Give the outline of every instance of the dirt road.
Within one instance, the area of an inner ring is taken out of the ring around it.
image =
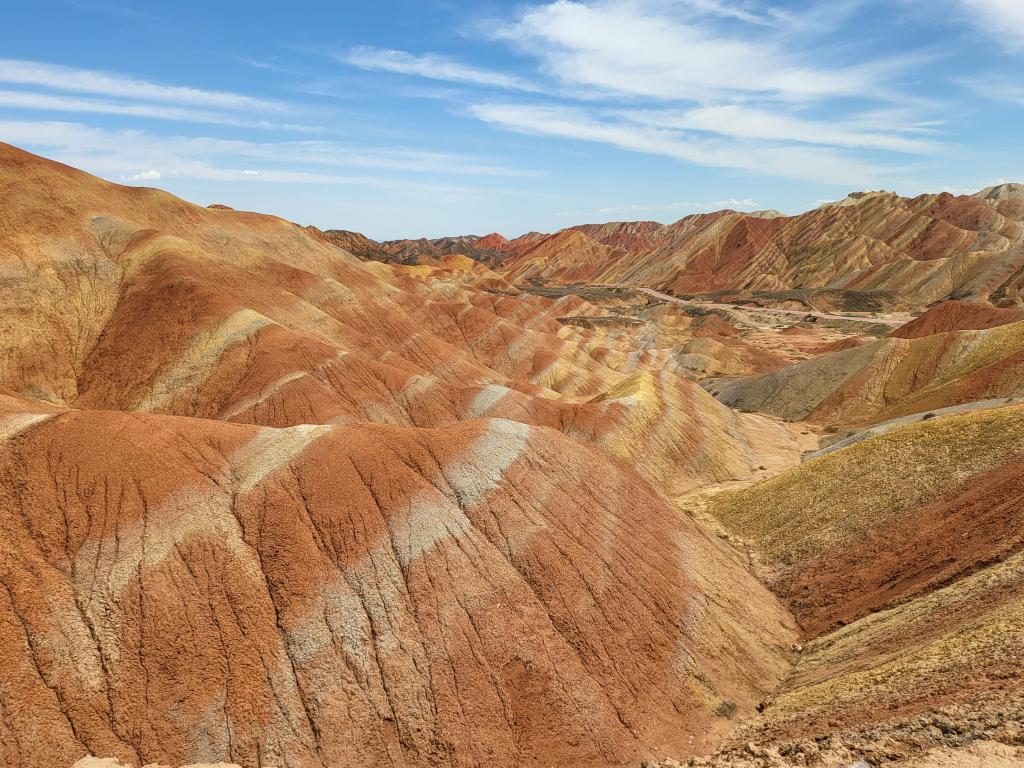
[[[870,324],[878,324],[896,327],[902,325],[907,321],[889,318],[830,314],[813,311],[768,308],[734,304],[705,302],[682,299],[647,288],[639,288],[638,290],[653,297],[664,300],[686,305],[705,308],[716,308],[755,312],[791,315],[801,317],[811,316],[825,320],[858,322]]]

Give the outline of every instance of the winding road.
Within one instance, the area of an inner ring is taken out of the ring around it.
[[[639,291],[659,299],[680,304],[704,308],[716,308],[737,310],[751,312],[792,315],[802,317],[811,316],[825,320],[858,322],[876,325],[878,324],[896,327],[903,325],[907,321],[898,319],[831,314],[811,311],[757,307],[745,305],[722,303],[713,303],[682,299],[648,288],[640,287]]]

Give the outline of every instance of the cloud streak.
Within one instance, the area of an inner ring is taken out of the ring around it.
[[[10,59],[0,59],[0,82],[29,86],[44,87],[62,91],[185,105],[254,111],[286,111],[288,106],[280,103],[230,92],[160,84],[111,72],[70,67],[42,62]]]
[[[784,11],[745,0],[552,0],[526,8],[510,21],[479,26],[475,31],[534,59],[539,74],[535,79],[483,69],[439,55],[364,47],[351,49],[341,60],[360,68],[522,94],[518,103],[478,100],[467,108],[468,114],[497,127],[532,135],[572,139],[668,157],[697,165],[734,169],[762,175],[839,184],[869,185],[902,169],[878,161],[877,153],[936,156],[948,149],[937,137],[937,125],[912,114],[909,106],[892,107],[895,96],[890,78],[925,58],[913,52],[841,64],[842,58],[820,44],[796,44],[796,40],[827,39],[831,24],[839,24],[861,0],[842,1],[829,10]],[[837,113],[834,102],[882,102],[888,109],[861,107],[859,114]],[[828,114],[828,118],[808,118],[806,114]],[[961,0],[965,2],[1000,2],[996,0]]]
[[[470,66],[441,55],[431,53],[415,55],[406,51],[361,46],[352,49],[341,57],[343,62],[364,70],[380,71],[413,76],[447,82],[528,92],[539,92],[539,88],[517,77],[499,72]]]
[[[668,157],[700,165],[737,169],[757,174],[837,184],[841,183],[864,187],[874,185],[887,171],[885,167],[863,162],[826,147],[773,146],[760,143],[691,136],[678,131],[605,117],[577,108],[501,103],[487,103],[471,106],[471,113],[485,122],[520,133],[601,143],[632,151]]]
[[[66,162],[127,181],[143,181],[165,178],[323,184],[382,183],[382,177],[366,176],[365,172],[428,175],[433,176],[520,177],[533,175],[533,171],[491,164],[470,157],[404,148],[363,147],[328,141],[258,142],[207,137],[163,136],[136,130],[113,131],[70,122],[46,121],[0,121],[0,139],[14,144],[57,154]],[[364,175],[336,173],[333,169],[357,171]]]
[[[41,93],[26,91],[0,90],[0,106],[10,108],[78,113],[108,114],[195,123],[312,133],[323,132],[322,127],[293,123],[283,123],[177,105],[119,102],[61,94]]]
[[[735,138],[774,141],[786,141],[838,147],[876,149],[905,153],[937,153],[943,149],[943,144],[930,140],[883,133],[877,131],[852,129],[847,126],[861,121],[840,118],[828,121],[807,120],[787,115],[777,110],[769,110],[741,105],[717,105],[700,107],[689,110],[647,110],[625,112],[625,116],[640,124],[664,128],[706,132]]]
[[[604,214],[615,214],[622,213],[635,214],[641,212],[666,211],[715,211],[727,208],[746,210],[754,210],[759,208],[760,204],[750,198],[737,199],[733,198],[706,203],[702,202],[689,202],[681,201],[663,204],[612,206],[601,208],[596,212]]]
[[[977,95],[993,101],[1024,106],[1024,85],[1019,78],[1013,78],[995,74],[990,74],[986,76],[970,78],[961,78],[953,81],[968,89]]]

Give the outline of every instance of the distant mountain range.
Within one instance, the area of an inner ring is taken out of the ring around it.
[[[323,234],[330,240],[361,258],[403,264],[435,264],[446,255],[461,254],[481,262],[513,282],[614,284],[651,287],[677,294],[724,292],[846,291],[871,296],[884,305],[920,307],[945,299],[967,299],[1017,307],[1024,275],[1024,185],[1007,183],[967,196],[935,194],[906,198],[884,191],[854,193],[842,200],[793,217],[770,212],[741,213],[730,210],[687,216],[672,224],[643,221],[577,225],[552,234],[532,232],[510,240],[499,234],[376,242],[354,232],[331,230]]]

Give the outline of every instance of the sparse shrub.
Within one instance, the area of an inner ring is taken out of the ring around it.
[[[735,702],[728,700],[723,700],[714,711],[714,714],[719,717],[730,719],[734,714],[737,708]]]

